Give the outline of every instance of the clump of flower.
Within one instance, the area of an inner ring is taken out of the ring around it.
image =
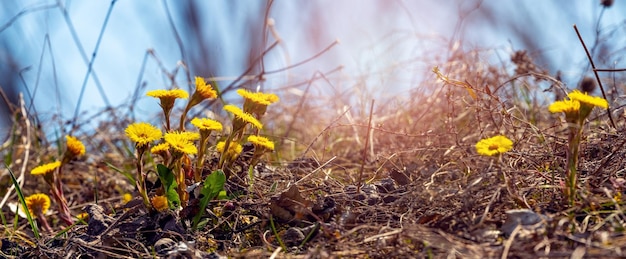
[[[137,170],[135,184],[143,200],[145,206],[149,209],[151,208],[151,204],[147,195],[146,184],[146,174],[143,169],[143,157],[146,151],[150,149],[150,144],[155,141],[161,139],[163,133],[157,128],[149,123],[141,122],[137,122],[129,125],[125,130],[126,135],[135,143],[135,147],[137,154],[136,166]]]
[[[574,205],[576,199],[577,183],[577,172],[579,147],[582,136],[585,121],[595,106],[606,109],[608,108],[608,103],[605,99],[598,97],[590,96],[577,90],[575,90],[567,95],[569,99],[553,102],[548,108],[550,112],[555,113],[563,112],[569,129],[568,140],[567,158],[566,179],[566,183],[565,194],[568,199],[570,205]]]
[[[26,209],[29,211],[30,215],[38,220],[48,232],[52,232],[52,228],[49,225],[46,219],[45,214],[49,209],[51,204],[50,198],[46,194],[38,193],[25,197]]]
[[[63,186],[62,179],[63,167],[74,159],[85,154],[85,145],[79,140],[72,136],[66,136],[66,148],[61,161],[57,161],[41,165],[32,169],[30,174],[37,175],[42,175],[47,184],[49,185],[51,194],[59,208],[59,216],[66,224],[71,225],[73,224],[73,219],[63,192]]]
[[[141,181],[137,183],[139,189],[146,193],[144,184],[145,178],[142,168],[142,154],[147,151],[162,158],[163,164],[156,165],[156,170],[163,185],[161,190],[163,195],[150,198],[146,194],[142,194],[146,207],[161,211],[180,205],[186,207],[189,197],[189,185],[202,186],[202,188],[210,188],[212,182],[223,184],[224,174],[217,172],[231,165],[243,150],[241,143],[249,125],[256,130],[257,135],[263,126],[260,120],[265,113],[268,105],[278,101],[278,95],[262,93],[253,93],[243,90],[237,92],[245,98],[243,110],[235,105],[225,105],[223,109],[232,115],[232,130],[223,141],[211,141],[212,134],[222,132],[224,127],[220,122],[207,118],[193,118],[190,122],[197,130],[196,132],[185,130],[186,120],[189,110],[203,101],[217,98],[218,92],[201,77],[195,77],[195,89],[180,116],[180,125],[177,130],[172,130],[169,125],[169,118],[176,99],[183,99],[188,97],[187,93],[179,89],[171,90],[157,90],[148,92],[149,96],[159,98],[166,118],[166,127],[161,143],[150,147],[151,143],[161,139],[161,135],[156,138],[148,138],[152,134],[147,132],[148,127],[152,131],[157,128],[151,125],[143,129],[135,128],[127,129],[127,136],[136,143],[138,154],[137,166]],[[212,178],[208,177],[204,179],[202,174],[205,164],[205,157],[208,151],[217,150],[220,155],[218,166],[213,165],[215,172],[208,176],[218,176]],[[254,136],[249,141],[255,145],[260,145],[256,149],[254,156],[256,162],[263,153],[270,152],[274,147],[272,142],[262,137]],[[202,181],[210,178],[211,181],[203,185]],[[211,189],[201,189],[205,191]]]

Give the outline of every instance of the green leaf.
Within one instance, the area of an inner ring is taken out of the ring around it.
[[[121,174],[125,176],[129,181],[129,184],[130,182],[133,186],[135,184],[135,180],[132,173],[123,170],[119,168],[110,163],[105,161],[106,166]]]
[[[18,182],[8,164],[4,164],[7,170],[8,171],[12,181],[19,199],[21,206],[21,208],[27,208],[27,207],[24,196]],[[25,209],[25,213],[34,235],[36,239],[40,239],[40,235],[38,231],[38,227],[36,222],[30,213],[28,209]],[[17,207],[16,214],[17,214],[20,208],[19,204]]]
[[[165,191],[165,195],[168,200],[169,205],[171,209],[175,209],[179,207],[181,203],[180,198],[177,192],[177,185],[174,173],[168,168],[161,164],[157,164],[157,171],[160,179],[164,187]]]
[[[210,201],[219,195],[223,188],[226,181],[226,177],[224,173],[220,170],[213,171],[205,180],[204,184],[201,190],[200,205],[200,209],[198,214],[194,217],[193,222],[193,228],[197,229],[198,224],[209,202]]]

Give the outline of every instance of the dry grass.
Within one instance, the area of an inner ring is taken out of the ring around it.
[[[147,213],[134,204],[123,204],[122,195],[134,192],[134,186],[115,169],[133,171],[132,145],[122,133],[130,121],[124,107],[113,110],[110,118],[96,132],[76,134],[89,147],[89,155],[72,163],[65,176],[65,192],[74,216],[87,209],[92,219],[88,225],[78,224],[66,232],[55,214],[49,216],[56,233],[48,233],[40,240],[35,239],[27,223],[4,207],[2,253],[7,256],[32,257],[112,257],[129,258],[161,256],[158,248],[166,238],[188,247],[177,251],[181,255],[206,258],[212,253],[234,257],[268,257],[303,258],[358,257],[362,258],[447,257],[473,258],[482,257],[622,257],[626,242],[623,204],[626,135],[622,131],[626,127],[621,108],[613,110],[618,128],[611,127],[605,111],[597,111],[590,117],[581,148],[580,167],[580,200],[573,206],[568,206],[562,191],[567,140],[566,127],[560,115],[548,113],[546,106],[564,89],[559,81],[539,69],[525,52],[512,53],[513,66],[483,63],[485,53],[474,51],[453,57],[439,68],[447,77],[471,84],[476,99],[465,88],[436,81],[434,75],[421,86],[412,91],[408,99],[376,100],[373,113],[369,114],[370,100],[362,98],[355,102],[349,98],[353,93],[338,94],[332,97],[314,96],[309,92],[297,98],[286,98],[270,110],[265,120],[274,124],[265,132],[283,145],[265,164],[257,168],[253,189],[233,177],[225,186],[232,199],[212,202],[208,214],[209,224],[197,232],[188,228],[188,216],[172,212]],[[54,140],[47,139],[37,125],[18,106],[13,112],[14,128],[2,151],[13,171],[24,177],[24,193],[48,192],[43,180],[29,175],[28,170],[59,155]],[[502,133],[515,141],[514,149],[503,156],[501,164],[497,159],[479,156],[473,147],[477,140]],[[528,209],[525,215],[534,222],[517,227],[511,210]],[[3,172],[2,191],[11,186]],[[14,192],[7,191],[8,202],[16,202]],[[241,171],[245,173],[246,161],[238,161]],[[608,101],[614,107],[618,107],[614,99]],[[505,184],[503,174],[511,183]],[[96,202],[100,207],[87,206]]]

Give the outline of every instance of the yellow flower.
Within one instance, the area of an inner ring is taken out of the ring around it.
[[[132,200],[132,195],[129,193],[124,193],[122,196],[122,202],[125,204]]]
[[[244,103],[243,108],[244,112],[250,113],[256,115],[259,120],[265,113],[268,105],[278,101],[278,97],[274,94],[268,94],[260,92],[253,93],[248,91],[244,89],[238,89],[237,93],[243,97],[244,97]]]
[[[167,198],[164,196],[156,196],[151,199],[152,206],[158,211],[161,212],[167,210],[169,207]]]
[[[481,140],[476,144],[476,148],[477,152],[481,155],[490,156],[501,154],[507,152],[512,149],[513,142],[505,136],[499,135],[494,137]]]
[[[152,147],[150,150],[150,151],[152,154],[163,155],[168,151],[170,147],[168,143],[161,143],[157,145]]]
[[[578,112],[580,108],[580,104],[578,101],[574,100],[565,100],[561,101],[557,101],[553,103],[549,106],[549,111],[552,113],[564,112],[565,113],[574,113]]]
[[[268,94],[260,92],[255,92],[257,93],[250,92],[244,89],[238,89],[237,92],[240,96],[245,97],[243,98],[247,101],[248,100],[258,104],[267,105],[271,104],[278,101],[279,99],[277,95],[273,94]]]
[[[172,101],[178,98],[182,99],[186,99],[188,98],[188,94],[185,90],[181,89],[176,89],[166,90],[161,89],[157,90],[147,91],[146,95],[151,97],[158,98],[163,102],[163,100],[170,101]]]
[[[273,151],[274,149],[274,143],[268,139],[264,137],[260,136],[250,135],[247,140],[258,148],[263,148],[267,150]]]
[[[52,172],[62,165],[60,161],[54,161],[56,162],[49,163],[42,165],[38,166],[31,170],[31,174],[34,175],[39,175],[46,174]]]
[[[577,90],[573,90],[575,91],[569,93],[568,96],[571,100],[579,101],[582,104],[587,104],[593,106],[597,106],[606,109],[608,109],[608,103],[606,99],[600,97],[592,96],[588,95]]]
[[[191,120],[191,124],[197,127],[198,129],[203,130],[211,131],[213,130],[217,131],[221,131],[223,128],[221,123],[217,121],[206,118],[198,119],[200,118],[195,118]]]
[[[229,144],[227,156],[228,155],[233,158],[234,158],[240,154],[242,152],[243,148],[241,144],[234,142],[232,142]],[[223,140],[216,145],[217,152],[224,153],[224,149],[225,143]]]
[[[195,139],[199,138],[198,132],[194,134],[190,132],[173,132],[169,133],[166,133],[164,138],[166,142],[170,145],[170,147],[179,152],[187,154],[196,154],[198,150],[192,142],[191,138],[198,135]]]
[[[87,212],[83,212],[79,214],[75,217],[81,221],[87,222],[89,218],[89,214]]]
[[[47,212],[50,207],[51,202],[49,197],[46,194],[38,193],[25,197],[25,202],[28,210],[32,217],[36,217],[38,215],[43,215]]]
[[[187,141],[192,142],[199,139],[200,137],[199,133],[195,132],[192,132],[185,131],[181,132],[175,132],[173,133],[180,134],[182,138],[186,139]]]
[[[263,125],[253,116],[247,113],[246,113],[236,106],[234,105],[225,105],[223,109],[231,113],[237,118],[234,119],[239,119],[246,123],[250,123],[257,128],[261,130]]]
[[[156,140],[161,139],[163,133],[159,129],[152,125],[148,123],[142,122],[138,122],[140,123],[135,123],[131,124],[127,127],[125,131],[127,136],[134,142],[139,146],[144,146]]]
[[[81,141],[74,137],[68,135],[66,138],[67,152],[69,152],[73,157],[83,155],[85,154],[85,147],[83,143]]]
[[[196,76],[195,79],[196,91],[193,95],[198,95],[202,97],[202,99],[213,99],[217,97],[217,92],[213,89],[212,89],[211,85],[206,83],[204,79],[204,78]]]

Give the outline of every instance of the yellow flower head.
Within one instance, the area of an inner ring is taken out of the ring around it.
[[[46,194],[38,193],[25,197],[25,202],[28,210],[32,217],[36,217],[38,215],[43,215],[47,212],[50,207],[51,202],[49,197]]]
[[[179,98],[182,99],[187,99],[189,94],[185,90],[181,89],[176,89],[166,90],[161,89],[157,90],[147,91],[147,96],[149,96],[160,99],[160,105],[167,117],[168,116],[174,105],[175,100]]]
[[[74,137],[68,135],[66,138],[67,151],[70,155],[74,157],[82,155],[86,154],[85,153],[85,147],[83,143],[81,141]]]
[[[34,175],[42,175],[53,172],[55,170],[61,166],[61,162],[59,161],[54,161],[56,162],[49,163],[42,165],[38,166],[31,170],[31,174]]]
[[[196,91],[193,95],[198,95],[202,97],[202,99],[212,99],[217,98],[217,92],[213,89],[211,85],[206,83],[204,79],[204,78],[195,76],[195,79]]]
[[[606,109],[608,109],[608,103],[606,99],[600,97],[592,96],[588,95],[577,90],[573,90],[575,91],[569,93],[568,96],[571,100],[574,100],[579,102],[582,104],[586,104],[592,106],[597,106]]]
[[[125,204],[131,201],[133,197],[132,196],[130,193],[124,193],[122,196],[122,202]]]
[[[557,101],[553,103],[549,106],[549,111],[552,113],[556,113],[563,112],[567,114],[572,113],[576,113],[578,112],[580,108],[580,104],[578,101],[572,100],[565,100],[561,101]]]
[[[262,117],[265,113],[268,105],[278,101],[279,97],[274,94],[268,94],[260,92],[253,93],[248,91],[244,89],[238,89],[236,92],[244,98],[244,112],[255,114],[258,118]]]
[[[273,94],[268,94],[260,92],[255,92],[257,93],[250,92],[244,89],[238,89],[237,92],[240,96],[244,97],[245,101],[250,101],[258,104],[267,105],[277,102],[279,99],[277,95]]]
[[[168,151],[170,147],[168,143],[160,143],[160,144],[153,146],[150,150],[151,153],[153,154],[160,155],[164,155]]]
[[[168,100],[172,101],[178,98],[183,99],[187,99],[189,94],[184,90],[182,89],[174,89],[168,90],[158,89],[160,90],[156,90],[148,91],[146,95],[151,97],[158,98],[162,101],[164,100]]]
[[[238,107],[234,105],[225,105],[223,109],[231,113],[236,117],[235,120],[239,119],[240,120],[246,123],[250,123],[257,128],[261,130],[263,125],[253,116],[247,113],[246,113]]]
[[[213,130],[217,131],[221,131],[223,128],[221,123],[217,121],[211,119],[205,118],[199,119],[201,118],[195,118],[191,120],[191,124],[195,126],[202,131],[202,130],[209,131],[213,131]]]
[[[89,218],[89,214],[87,212],[83,212],[81,213],[77,215],[76,214],[76,218],[80,220],[81,221],[87,222]]]
[[[242,151],[243,149],[242,145],[239,145],[241,144],[235,142],[231,142],[229,145],[227,155],[233,158],[237,157]],[[225,143],[223,140],[216,145],[217,152],[224,153],[224,149]]]
[[[476,144],[476,149],[479,154],[487,156],[492,156],[500,154],[507,152],[512,149],[513,142],[505,136],[501,135],[481,140]]]
[[[135,123],[131,124],[127,127],[125,131],[127,136],[134,142],[139,146],[144,146],[156,140],[161,139],[162,133],[159,129],[152,125],[148,123],[142,122],[138,122],[140,123]]]
[[[268,139],[262,136],[250,135],[247,140],[255,146],[255,147],[265,149],[271,151],[275,150],[274,149],[274,143]]]
[[[167,198],[164,196],[156,196],[151,199],[152,206],[153,206],[157,211],[162,212],[168,209],[169,207]]]
[[[193,142],[194,136],[196,140],[199,138],[199,134],[190,132],[171,132],[165,134],[164,138],[167,144],[176,151],[186,154],[196,154],[198,150],[197,149]]]
[[[199,139],[200,137],[199,133],[195,132],[184,131],[182,132],[173,132],[179,134],[188,141],[191,142],[192,142]]]

